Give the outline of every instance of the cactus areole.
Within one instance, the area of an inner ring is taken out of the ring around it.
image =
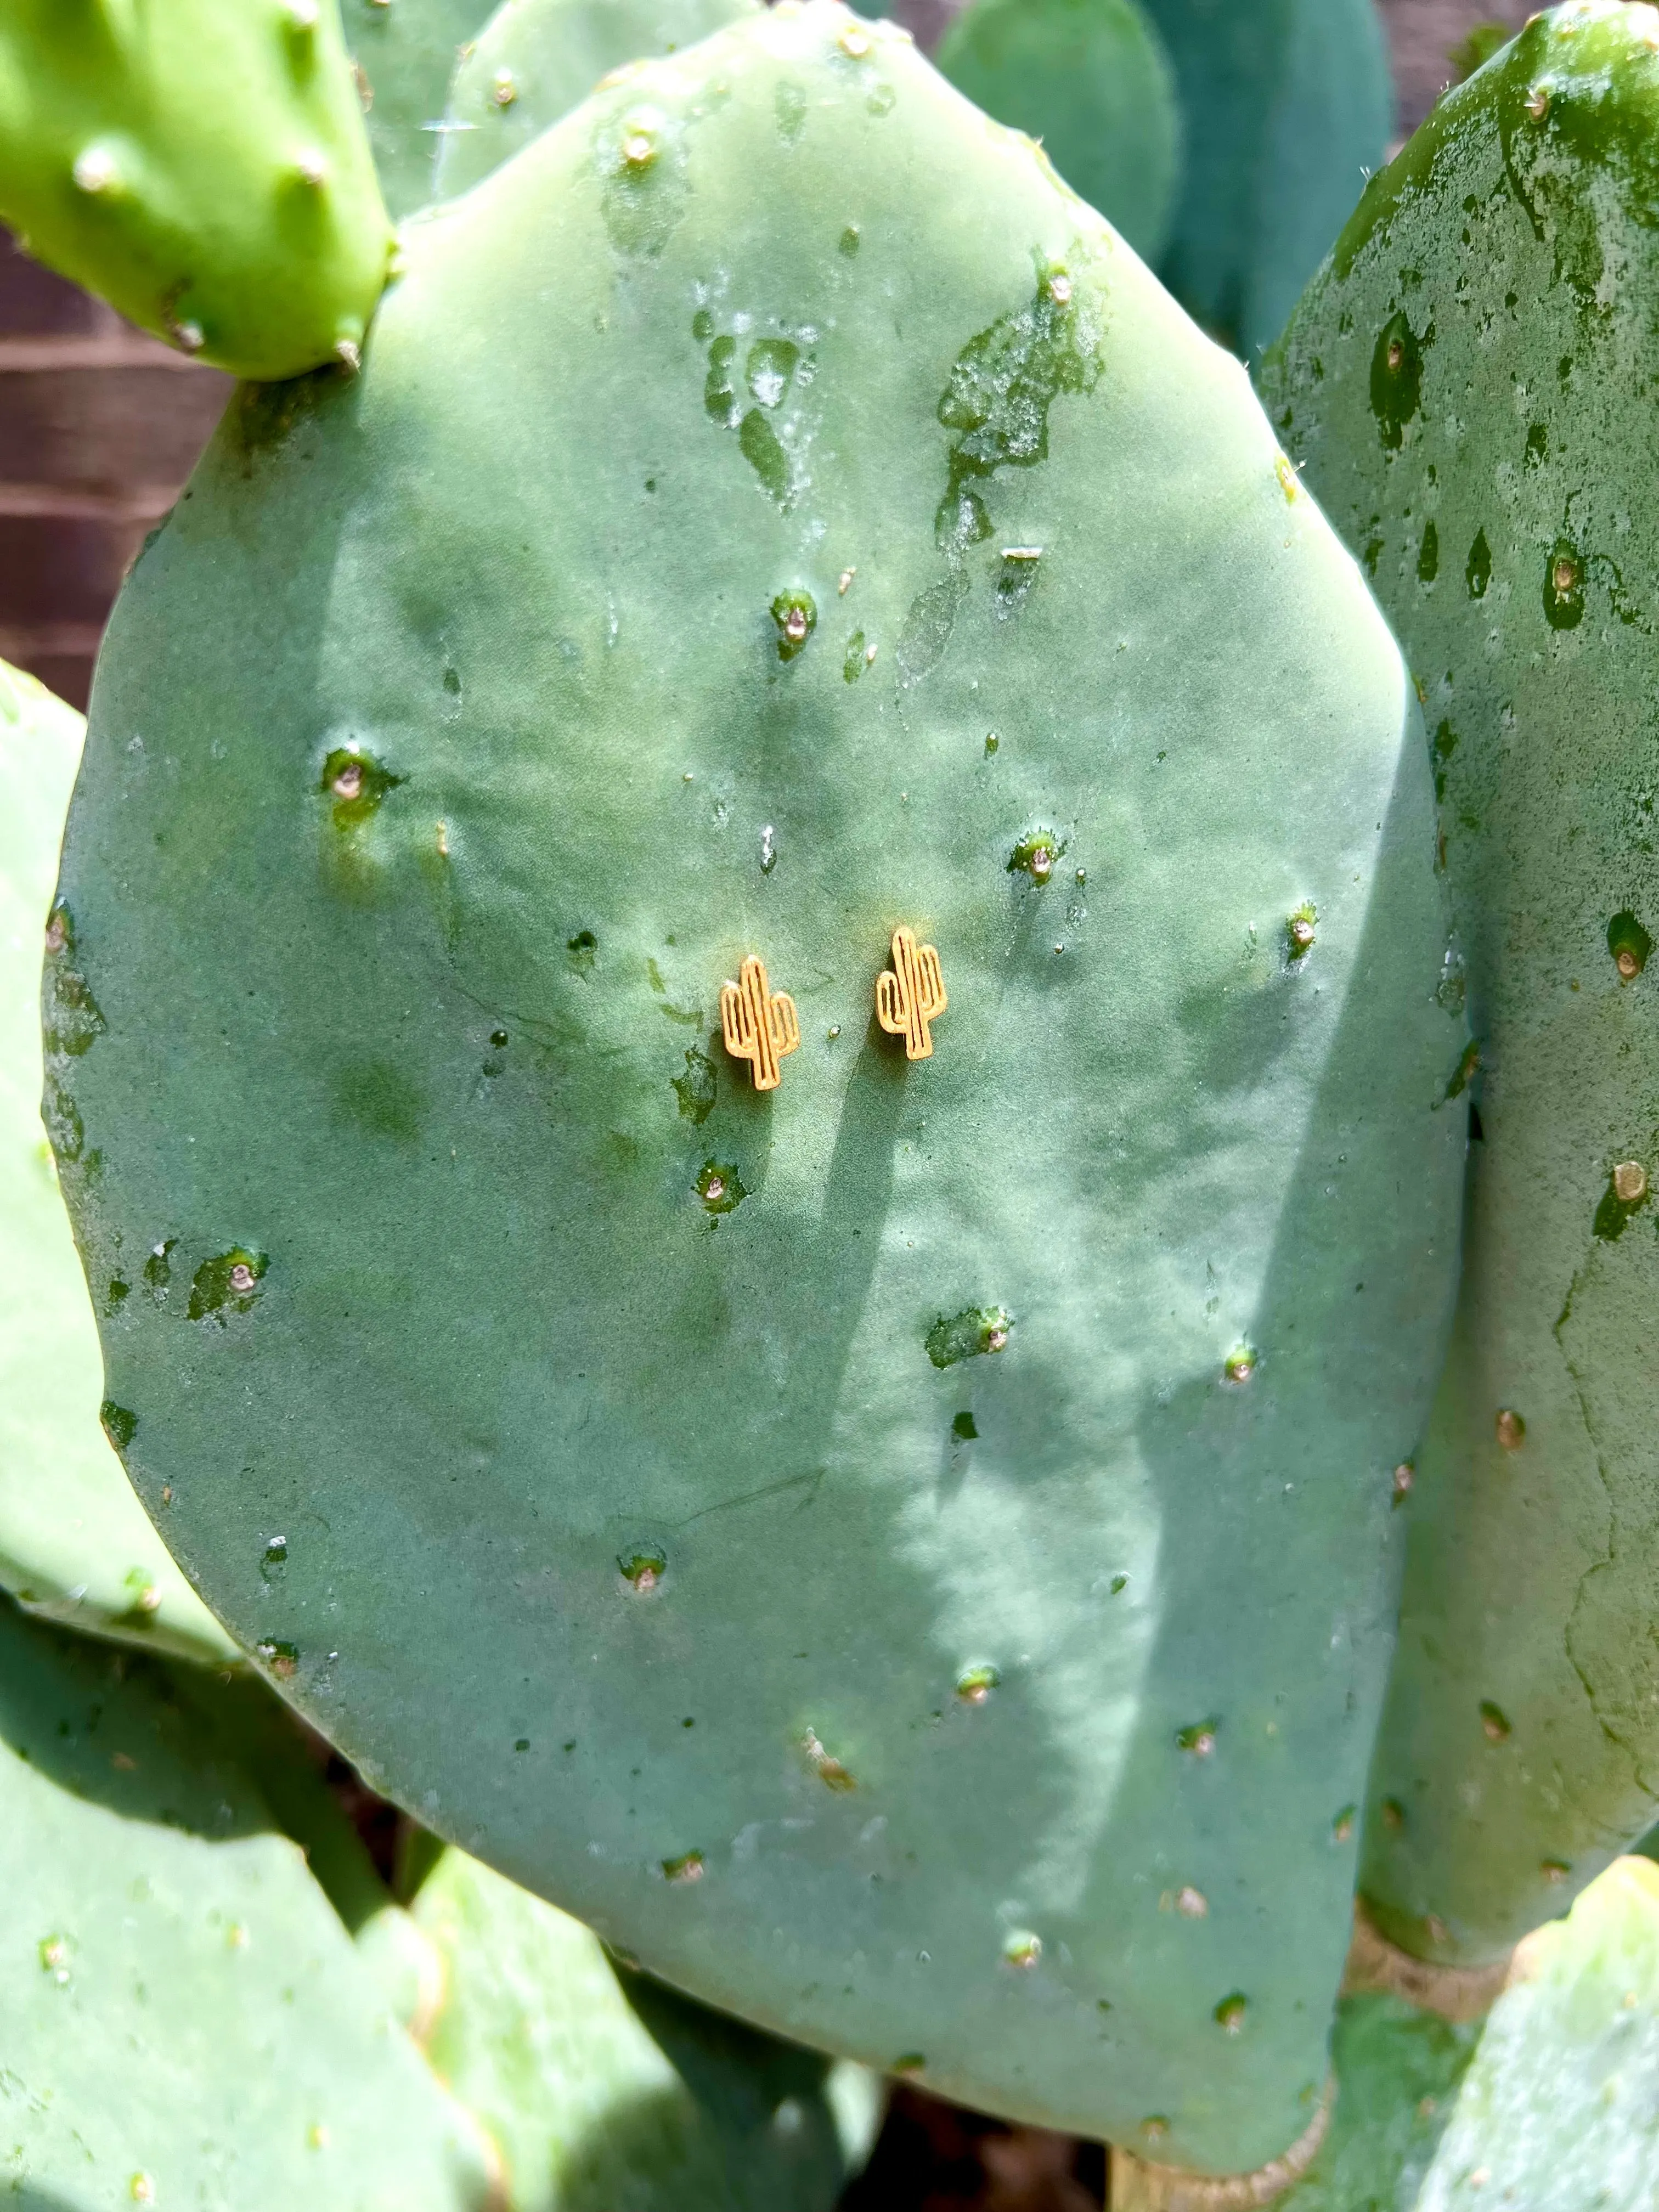
[[[246,392],[126,590],[103,656],[60,893],[103,1030],[48,1062],[47,1115],[94,1277],[172,1238],[169,1282],[104,1317],[108,1393],[132,1414],[125,1460],[186,1568],[289,1696],[417,1815],[708,2002],[997,2109],[1109,2135],[1210,2172],[1257,2169],[1305,2133],[1322,2090],[1354,1873],[1338,1816],[1360,1796],[1390,1640],[1394,1474],[1419,1434],[1450,1297],[1463,1127],[1441,1104],[1466,1038],[1434,994],[1446,947],[1419,718],[1397,654],[1352,563],[1291,474],[1245,380],[1024,141],[972,112],[889,26],[791,0],[597,94],[477,189],[415,227],[357,378]],[[765,1091],[724,1044],[720,997],[753,957],[795,1008],[799,1042]],[[922,1060],[874,1018],[897,931],[936,951],[949,1006]],[[1291,960],[1287,920],[1308,909],[1317,941]]]

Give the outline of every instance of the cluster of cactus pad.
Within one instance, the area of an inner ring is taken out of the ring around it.
[[[1659,10],[1571,0],[1486,58],[1378,175],[1389,92],[1370,0],[970,0],[930,65],[900,27],[804,0],[344,0],[207,10],[196,0],[41,2],[0,24],[0,213],[141,323],[250,378],[117,605],[87,729],[22,676],[0,694],[0,2172],[27,2204],[205,2201],[642,2212],[825,2212],[870,2147],[883,2074],[1111,2143],[1111,2203],[1154,2212],[1649,2205],[1659,2175],[1659,1874],[1633,1850],[1659,1801],[1653,1453],[1659,1058],[1651,1033],[1659,556],[1638,456],[1659,361]],[[378,1865],[330,1785],[343,1760],[401,1813]]]

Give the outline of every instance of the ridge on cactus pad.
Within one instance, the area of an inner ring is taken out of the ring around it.
[[[377,1789],[706,2003],[1001,2111],[1143,2142],[1211,2172],[1260,2167],[1307,2127],[1350,1929],[1352,1831],[1392,1636],[1395,1470],[1422,1428],[1451,1297],[1464,1128],[1442,1105],[1467,1039],[1435,994],[1447,943],[1419,719],[1396,652],[1357,574],[1280,454],[1246,380],[1026,142],[972,112],[890,27],[788,1],[596,94],[475,190],[414,224],[359,377],[245,392],[125,591],[105,647],[60,890],[106,1029],[51,1070],[84,1136],[61,1172],[94,1275],[173,1236],[175,1290],[104,1318],[109,1392],[134,1413],[125,1463],[226,1620]],[[720,994],[754,957],[795,1006],[800,1042],[763,1093],[720,1040]],[[924,1061],[874,1023],[875,987],[901,927],[938,951],[950,1009]]]
[[[40,970],[48,938],[64,933],[52,900],[63,827],[83,740],[82,718],[30,677],[0,662],[0,1585],[27,1609],[106,1634],[210,1662],[236,1656],[236,1648],[196,1596],[147,1519],[110,1444],[127,1425],[124,1409],[103,1401],[102,1365],[95,1328],[41,1117]],[[60,1044],[70,1056],[92,1044],[103,1017],[69,953],[52,1015]],[[112,1304],[147,1287],[142,1267],[109,1279],[103,1295]],[[147,1255],[152,1283],[159,1262]]]
[[[209,2176],[226,2204],[305,2204],[324,2212],[394,2204],[410,2212],[472,2212],[487,2200],[488,2180],[477,2130],[388,2020],[378,1990],[294,1844],[276,1828],[254,1784],[175,1694],[161,1666],[27,1620],[0,1597],[0,1881],[7,1903],[0,1956],[0,2085],[3,2085],[7,2192],[58,2212],[102,2212],[114,2203],[198,2203]]]
[[[384,282],[391,239],[334,0],[150,0],[137,9],[91,0],[10,0],[0,16],[0,215],[38,258],[106,299],[125,316],[187,352],[246,378],[288,378],[337,357],[355,362]]]
[[[1597,0],[1546,15],[1442,104],[1370,191],[1264,373],[1272,410],[1310,484],[1363,559],[1414,668],[1425,703],[1459,951],[1445,988],[1467,994],[1475,1045],[1465,1273],[1446,1373],[1401,1518],[1411,1528],[1399,1650],[1372,1780],[1362,1887],[1381,1932],[1419,1958],[1465,1966],[1498,1958],[1651,1825],[1659,1793],[1659,1661],[1653,1638],[1659,1379],[1650,1349],[1659,1293],[1659,1232],[1649,1182],[1659,1171],[1659,1050],[1648,957],[1659,921],[1659,871],[1651,826],[1659,555],[1644,455],[1659,301],[1659,11]]]
[[[1160,274],[1199,323],[1253,363],[1272,342],[1384,154],[1394,106],[1386,38],[1371,0],[1140,0],[1170,56],[1183,125],[1182,186]]]
[[[469,47],[450,88],[432,197],[444,200],[468,189],[576,105],[609,73],[641,57],[672,54],[754,10],[760,0],[506,0]]]
[[[1160,40],[1136,0],[974,0],[951,21],[939,48],[938,66],[957,88],[999,120],[1039,139],[1066,183],[1115,226],[1141,256],[1154,264],[1166,246],[1179,183],[1182,133],[1170,65]]]
[[[435,171],[448,141],[445,123],[450,85],[472,40],[491,18],[490,0],[339,0],[346,40],[363,87],[368,135],[386,204],[398,222],[434,199]]]

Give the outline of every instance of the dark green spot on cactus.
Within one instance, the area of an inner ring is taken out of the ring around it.
[[[1358,1808],[1354,1804],[1349,1804],[1341,1808],[1333,1820],[1331,1832],[1333,1844],[1345,1844],[1351,1841],[1354,1834]]]
[[[43,979],[42,1024],[45,1045],[49,1053],[75,1057],[84,1055],[95,1038],[105,1032],[106,1024],[85,977],[75,964],[75,929],[69,907],[60,901],[53,908],[46,930],[46,962]]]
[[[1127,1574],[1120,1573],[1113,1576],[1109,1587],[1110,1595],[1114,1596],[1121,1593],[1124,1589],[1127,1587],[1129,1577]]]
[[[1548,455],[1548,433],[1547,424],[1537,422],[1531,425],[1528,429],[1523,455],[1523,465],[1529,469],[1536,469],[1542,465]]]
[[[1490,582],[1492,565],[1491,550],[1485,531],[1480,528],[1472,545],[1466,568],[1466,580],[1469,597],[1480,599],[1485,596]]]
[[[124,1451],[131,1443],[137,1425],[136,1413],[106,1399],[100,1407],[100,1419],[107,1438],[116,1449]]]
[[[567,951],[571,966],[578,971],[585,973],[592,969],[597,950],[597,937],[590,928],[580,929],[567,941]]]
[[[843,657],[843,680],[848,684],[856,683],[862,675],[867,664],[866,659],[866,636],[863,629],[856,629],[848,638]]]
[[[1009,872],[1025,872],[1038,886],[1048,883],[1055,866],[1067,848],[1066,841],[1050,830],[1037,830],[1026,834],[1015,846],[1006,866]]]
[[[85,1142],[83,1121],[70,1095],[49,1068],[43,1087],[42,1117],[54,1156],[60,1167],[74,1164],[82,1160]],[[86,1168],[90,1173],[92,1155],[86,1158]]]
[[[817,624],[817,615],[815,602],[808,592],[798,589],[779,592],[771,604],[770,613],[777,631],[777,651],[780,659],[787,662],[798,656],[805,648]]]
[[[1435,732],[1431,747],[1437,802],[1443,801],[1449,766],[1458,743],[1458,738],[1449,720],[1443,720]]]
[[[706,1212],[714,1218],[732,1212],[749,1194],[738,1176],[735,1166],[710,1160],[705,1163],[697,1177],[696,1188]]]
[[[941,424],[952,433],[947,485],[936,520],[936,535],[942,546],[970,542],[962,528],[965,493],[975,479],[986,479],[1003,466],[1031,466],[1048,459],[1049,410],[1060,393],[1084,394],[1092,389],[1100,372],[1097,335],[1075,296],[1073,280],[1062,268],[1039,260],[1034,298],[1029,305],[1000,318],[963,346],[936,410]],[[981,516],[984,511],[975,493],[971,503]]]
[[[157,1300],[167,1290],[171,1279],[170,1255],[177,1242],[176,1238],[167,1238],[153,1249],[143,1266],[143,1275],[149,1294]]]
[[[1019,547],[1003,550],[995,583],[995,612],[1003,620],[1017,612],[1037,581],[1042,550],[1036,547]]]
[[[618,1556],[617,1565],[623,1581],[635,1595],[649,1595],[658,1588],[665,1573],[667,1564],[665,1552],[656,1545],[640,1547]]]
[[[1594,1236],[1604,1241],[1615,1241],[1620,1237],[1632,1217],[1645,1205],[1649,1195],[1649,1179],[1644,1164],[1629,1159],[1617,1164],[1610,1171],[1607,1184],[1596,1207],[1592,1224]]]
[[[701,1850],[692,1850],[677,1857],[663,1860],[660,1863],[663,1875],[670,1883],[684,1885],[694,1884],[702,1879],[705,1871],[705,1859]]]
[[[264,1664],[271,1674],[283,1680],[292,1679],[297,1669],[299,1655],[296,1646],[289,1642],[267,1639],[259,1642],[255,1648],[257,1656]]]
[[[1000,749],[1000,738],[997,733],[994,732],[988,733],[984,742],[984,754],[987,758],[994,757]]]
[[[774,96],[775,116],[779,136],[786,145],[794,145],[805,126],[808,105],[807,94],[802,86],[792,80],[783,80],[776,87]]]
[[[750,394],[763,408],[775,409],[784,399],[799,358],[799,349],[791,341],[780,338],[764,338],[757,341],[750,349],[745,365],[745,380]]]
[[[1437,577],[1439,555],[1437,526],[1431,519],[1425,526],[1420,544],[1418,565],[1418,576],[1424,585],[1432,584]]]
[[[388,793],[407,780],[392,773],[374,757],[356,748],[337,748],[327,754],[318,789],[332,799],[332,818],[336,827],[344,831],[360,827],[376,813]]]
[[[242,1315],[251,1310],[259,1294],[259,1285],[268,1267],[267,1255],[238,1246],[201,1264],[193,1278],[187,1316],[193,1322],[222,1314],[226,1309]]]
[[[976,1440],[979,1434],[972,1411],[964,1410],[957,1413],[952,1421],[952,1433],[958,1440],[964,1441]]]
[[[418,1140],[425,1121],[426,1097],[405,1070],[394,1060],[379,1058],[350,1062],[333,1071],[330,1079],[331,1099],[336,1116],[342,1121],[374,1136],[407,1145]]]
[[[1249,1383],[1253,1378],[1259,1364],[1259,1355],[1251,1346],[1241,1342],[1229,1352],[1224,1363],[1224,1380],[1229,1385],[1241,1387]]]
[[[1297,908],[1287,917],[1285,924],[1286,959],[1292,964],[1302,962],[1314,948],[1316,939],[1317,911],[1312,902],[1309,902]]]
[[[1179,1749],[1200,1758],[1208,1757],[1214,1753],[1220,1723],[1218,1717],[1212,1716],[1179,1729],[1175,1739]]]
[[[1244,2027],[1248,2010],[1248,2002],[1243,1993],[1233,1992],[1220,2001],[1214,2008],[1213,2018],[1224,2032],[1234,2035],[1239,2034]]]
[[[270,1539],[263,1548],[259,1566],[260,1578],[267,1583],[280,1579],[288,1562],[288,1544],[285,1537],[276,1536]]]
[[[1551,627],[1560,631],[1577,628],[1584,614],[1584,564],[1574,548],[1565,541],[1559,541],[1552,550],[1546,566],[1542,598],[1544,611]]]
[[[739,448],[769,496],[781,506],[787,502],[790,487],[788,456],[764,414],[759,409],[751,409],[742,417],[738,435]]]
[[[848,225],[842,232],[838,243],[838,250],[844,256],[849,258],[856,257],[860,250],[861,240],[860,230],[856,225]]]
[[[1466,1047],[1447,1085],[1442,1103],[1449,1103],[1463,1094],[1480,1066],[1479,1041],[1471,1041]]]
[[[1622,982],[1630,982],[1643,972],[1653,948],[1653,939],[1632,912],[1626,909],[1616,914],[1607,924],[1607,939],[1608,949]]]
[[[112,1278],[107,1285],[104,1309],[106,1317],[116,1314],[131,1292],[131,1285],[119,1277]]]
[[[924,1342],[931,1364],[942,1370],[971,1358],[1000,1352],[1006,1348],[1012,1326],[1011,1317],[1002,1307],[965,1310],[952,1317],[938,1319],[929,1330]]]
[[[1481,1700],[1479,1709],[1482,1729],[1490,1742],[1498,1743],[1507,1741],[1512,1732],[1510,1723],[1499,1707],[1490,1700]]]
[[[679,1114],[700,1127],[714,1109],[717,1100],[718,1078],[715,1063],[710,1056],[694,1045],[685,1053],[685,1074],[672,1079],[672,1087],[677,1096]]]
[[[964,1703],[976,1707],[988,1702],[990,1692],[1000,1684],[1000,1671],[993,1665],[987,1663],[969,1668],[958,1677],[956,1686],[957,1695]]]
[[[1373,351],[1370,383],[1370,403],[1378,424],[1383,447],[1397,451],[1402,444],[1404,427],[1417,415],[1420,404],[1423,343],[1432,343],[1432,331],[1420,343],[1403,312],[1397,313],[1380,332]]]
[[[712,337],[714,328],[714,316],[706,309],[699,309],[694,316],[691,326],[691,333],[695,340],[704,343]]]
[[[515,1753],[526,1753],[532,1747],[530,1739],[521,1737],[514,1741],[514,1747]]]
[[[737,343],[734,337],[725,336],[715,338],[708,349],[709,368],[704,384],[704,406],[709,418],[723,428],[735,429],[741,420],[742,410],[738,398],[734,372]]]

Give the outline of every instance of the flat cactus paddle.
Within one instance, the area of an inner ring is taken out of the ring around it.
[[[895,31],[822,3],[769,9],[592,98],[478,188],[415,225],[360,377],[245,394],[129,585],[104,651],[61,892],[105,1030],[52,1064],[63,1174],[96,1276],[173,1237],[171,1290],[104,1318],[110,1395],[134,1414],[125,1458],[185,1563],[289,1697],[411,1813],[708,2003],[997,2109],[1145,2142],[1214,2172],[1258,2168],[1307,2128],[1350,1929],[1354,1825],[1392,1635],[1395,1471],[1423,1425],[1452,1291],[1464,1127],[1442,1103],[1465,1054],[1461,1018],[1435,1000],[1447,944],[1419,718],[1396,652],[1357,574],[1281,456],[1244,379],[1030,147],[971,111]],[[723,1043],[720,1000],[755,959],[800,1036],[766,1090]],[[923,1060],[874,1018],[900,930],[935,951],[945,1002]]]
[[[1382,165],[1391,127],[1393,93],[1384,31],[1371,0],[1140,0],[1164,43],[1175,72],[1185,148],[1182,191],[1160,274],[1196,319],[1252,363],[1277,338],[1291,310],[1354,207],[1370,174]]]
[[[468,189],[579,103],[608,74],[638,58],[671,54],[754,11],[760,0],[506,0],[467,51],[450,88],[433,196],[442,200]]]
[[[938,51],[938,66],[957,88],[999,120],[1038,138],[1066,182],[1112,222],[1142,257],[1155,264],[1165,248],[1179,188],[1182,135],[1172,71],[1160,40],[1136,0],[974,0],[951,21]]]
[[[468,2212],[485,2201],[488,2173],[477,2134],[388,2018],[379,1991],[295,1846],[276,1828],[255,1785],[173,1689],[161,1667],[25,1618],[0,1597],[0,1880],[6,1902],[0,1944],[0,2057],[9,2192],[57,2212],[104,2212],[110,2205],[197,2203],[209,2189],[227,2205],[307,2204],[323,2212],[393,2204],[410,2212]]]
[[[490,19],[489,0],[339,0],[345,36],[362,83],[368,139],[386,207],[398,222],[434,199],[435,173],[447,140],[446,119],[450,85],[471,43]]]
[[[1399,1653],[1371,1786],[1363,1887],[1381,1932],[1420,1958],[1466,1966],[1499,1957],[1651,1824],[1659,1792],[1659,1656],[1653,1640],[1659,1382],[1648,1346],[1659,1301],[1659,1236],[1649,1180],[1659,1173],[1659,1060],[1647,959],[1659,918],[1659,869],[1650,823],[1659,556],[1643,456],[1659,316],[1659,11],[1598,3],[1556,9],[1445,99],[1364,201],[1265,374],[1273,411],[1309,483],[1363,559],[1403,641],[1426,701],[1449,880],[1473,1027],[1471,1182],[1463,1286],[1445,1378],[1401,1513],[1411,1530]]]
[[[518,2212],[550,2212],[602,2204],[622,2212],[829,2212],[871,2148],[881,2103],[874,2079],[716,2014],[610,1960],[591,1931],[456,1850],[445,1852],[413,1899],[413,1915],[443,1964],[442,1999],[423,2036],[433,2066],[486,2130],[499,2157],[503,2204]]]
[[[82,719],[31,678],[0,662],[0,1586],[28,1609],[95,1632],[204,1661],[236,1657],[236,1647],[196,1595],[147,1519],[112,1447],[126,1426],[123,1408],[105,1404],[97,1332],[41,1117],[40,973],[49,942],[64,933],[52,898],[64,823],[83,742]],[[58,1048],[70,1056],[91,1045],[103,1017],[63,945],[64,986],[53,1007]],[[141,1255],[102,1285],[106,1304],[149,1292],[166,1264],[166,1253]]]
[[[246,378],[289,378],[334,358],[354,363],[385,281],[391,238],[333,0],[149,0],[138,8],[94,0],[9,0],[0,17],[0,214],[39,259],[107,299],[122,314],[187,352]]]

